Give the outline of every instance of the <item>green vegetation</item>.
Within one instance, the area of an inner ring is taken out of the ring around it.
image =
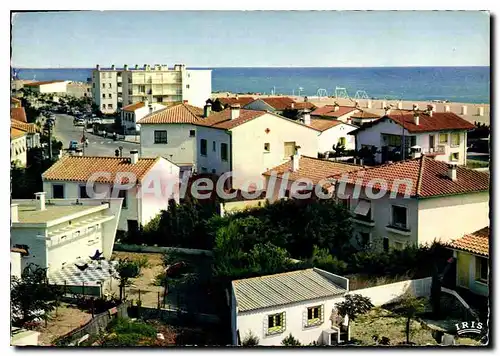
[[[403,296],[398,306],[395,310],[401,314],[406,318],[405,332],[406,336],[406,344],[410,344],[411,322],[417,315],[423,313],[425,310],[425,304],[423,298],[416,298],[411,292],[407,291]]]
[[[294,338],[291,333],[289,335],[282,340],[281,344],[284,346],[302,346],[298,339]]]
[[[241,343],[243,345],[241,346],[249,347],[254,346],[258,346],[260,340],[259,339],[259,338],[250,331],[244,338]]]
[[[155,345],[157,331],[153,326],[141,321],[130,321],[129,319],[117,318],[108,325],[108,331],[109,335],[101,342],[101,346],[106,347],[119,347],[144,346]]]
[[[489,161],[485,161],[477,160],[467,159],[466,167],[469,168],[473,169],[478,168],[484,168],[489,167]]]
[[[119,276],[120,283],[119,284],[120,291],[120,295],[119,299],[121,300],[125,299],[125,287],[131,285],[131,279],[136,278],[140,276],[140,271],[141,269],[138,262],[130,260],[126,258],[124,259],[120,259],[118,263],[117,271]]]
[[[374,306],[371,302],[370,298],[363,296],[359,294],[347,294],[342,302],[336,303],[335,306],[337,310],[339,315],[343,317],[348,316],[348,327],[352,320],[353,321],[360,315],[365,314],[371,310]]]

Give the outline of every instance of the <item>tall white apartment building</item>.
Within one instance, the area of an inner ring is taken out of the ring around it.
[[[211,97],[211,70],[189,70],[183,65],[177,64],[172,69],[165,65],[145,65],[141,68],[137,65],[132,68],[127,65],[117,70],[113,64],[110,68],[101,68],[98,64],[92,75],[92,85],[93,99],[103,113],[114,113],[123,106],[146,101],[154,103],[188,102],[192,106],[204,107],[205,101]]]

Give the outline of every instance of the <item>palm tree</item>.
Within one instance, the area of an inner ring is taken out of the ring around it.
[[[406,343],[410,345],[410,332],[411,320],[415,318],[419,314],[423,312],[425,308],[425,305],[423,299],[416,298],[409,290],[402,297],[399,307],[397,309],[400,313],[406,317],[406,326],[405,330],[406,338]]]

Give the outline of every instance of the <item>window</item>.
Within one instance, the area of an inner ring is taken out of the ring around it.
[[[105,83],[103,83],[102,86],[103,90],[105,87]]]
[[[439,143],[442,144],[447,144],[448,142],[448,134],[446,133],[440,133],[439,136]]]
[[[112,84],[110,82],[108,85],[108,88],[112,89],[110,88],[112,88]]]
[[[144,85],[140,85],[139,84],[138,89],[140,93],[144,93],[145,91],[145,87]]]
[[[167,131],[165,130],[155,130],[154,133],[154,143],[157,144],[166,144],[167,142]]]
[[[206,156],[207,154],[207,140],[205,139],[201,139],[200,142],[200,152],[202,156]]]
[[[79,190],[79,197],[82,198],[90,198],[87,193],[87,189],[86,185],[81,185],[79,188],[80,192]]]
[[[189,89],[190,87],[190,85],[188,83],[186,86],[186,89]]]
[[[480,257],[476,256],[476,280],[487,283],[488,279],[488,259],[483,257]]]
[[[266,152],[270,152],[270,143],[264,143],[264,151]]]
[[[354,211],[356,215],[356,219],[368,221],[371,221],[371,203],[369,200],[363,199],[359,199],[356,207]]]
[[[113,104],[108,104],[108,109],[113,109]]]
[[[284,154],[285,158],[289,158],[295,154],[296,148],[296,143],[294,142],[285,142],[284,145]]]
[[[338,141],[338,143],[340,146],[344,146],[345,148],[346,142],[346,138],[344,137],[340,137]]]
[[[118,196],[119,198],[123,198],[122,208],[125,209],[127,209],[127,190],[120,190]]]
[[[105,104],[102,104],[102,108],[105,109],[106,108]]]
[[[105,98],[105,94],[102,94],[102,98],[104,99]]]
[[[163,97],[159,96],[161,97],[158,97],[156,98],[158,103],[162,103],[163,101]]]
[[[268,322],[267,333],[268,335],[282,333],[285,331],[285,314],[284,312],[282,313],[275,314],[271,315],[268,315]]]
[[[318,325],[323,323],[323,305],[319,305],[321,306],[318,306],[307,308],[307,326],[311,326]]]
[[[108,74],[109,79],[110,78],[112,78],[112,74],[110,71]]]
[[[108,98],[112,98],[112,94],[108,94]]]
[[[212,151],[215,152],[216,152],[216,143],[214,140],[212,146]]]
[[[383,240],[383,251],[388,252],[389,250],[389,239],[386,237],[384,237]]]
[[[453,153],[451,153],[450,158],[451,161],[458,161],[459,159],[459,153],[457,152]]]
[[[53,192],[52,193],[52,197],[55,199],[63,199],[64,197],[64,186],[61,184],[53,184],[52,187]]]
[[[195,132],[197,131],[193,130],[190,130],[189,133],[190,138],[191,137],[195,137]]]
[[[228,144],[226,143],[221,143],[221,160],[223,161],[227,161],[228,159]]]
[[[455,146],[455,147],[460,145],[460,133],[452,133],[451,136],[451,146]]]
[[[392,208],[392,221],[391,225],[397,228],[403,229],[406,230],[408,229],[407,222],[407,208],[405,207],[393,205]]]

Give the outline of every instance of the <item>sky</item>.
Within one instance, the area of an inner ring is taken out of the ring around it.
[[[122,67],[125,63],[131,65],[184,63],[189,67],[367,67],[390,66],[489,66],[490,20],[488,13],[469,11],[284,11],[132,11],[73,11],[69,12],[49,12],[15,13],[12,20],[12,66],[26,68],[68,67],[89,68],[97,65]]]

